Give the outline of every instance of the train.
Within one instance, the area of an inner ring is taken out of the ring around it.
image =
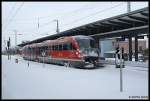
[[[67,67],[87,68],[94,68],[99,65],[99,52],[97,47],[96,49],[96,44],[94,39],[93,38],[89,36],[80,35],[76,35],[74,36],[70,36],[62,37],[52,40],[47,40],[39,43],[35,43],[27,45],[22,48],[22,55],[25,60],[29,60],[39,62],[49,63],[63,65]]]

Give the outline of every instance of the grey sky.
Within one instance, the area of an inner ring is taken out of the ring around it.
[[[24,40],[32,40],[49,35],[51,35],[56,33],[56,22],[52,21],[58,18],[59,22],[60,31],[68,30],[68,29],[82,25],[99,20],[107,18],[113,16],[125,13],[127,12],[127,3],[125,2],[23,2],[25,3],[19,2],[2,2],[2,44],[4,47],[4,39],[8,40],[9,35],[11,38],[11,42],[13,47],[15,45],[15,41],[14,30],[16,30],[18,34],[23,34],[17,36],[17,44],[19,44]],[[131,2],[131,11],[142,8],[147,7],[148,7],[148,2]],[[39,29],[38,26],[38,17],[39,19]],[[16,12],[19,7],[21,8],[19,9],[17,13]],[[21,5],[22,3],[22,7],[21,6]]]

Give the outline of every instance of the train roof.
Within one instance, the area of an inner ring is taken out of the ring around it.
[[[81,35],[77,35],[72,37],[75,37],[73,38],[85,39],[94,39],[90,36]]]
[[[72,40],[72,38],[85,39],[94,39],[92,37],[83,35],[74,35],[76,36],[71,36],[61,37],[57,39],[53,40],[48,40],[38,43],[36,43],[24,46],[25,47],[39,47],[46,46],[52,44],[64,43]]]

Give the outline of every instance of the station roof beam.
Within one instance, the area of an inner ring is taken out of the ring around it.
[[[146,22],[139,20],[138,20],[134,18],[131,17],[131,16],[127,16],[122,18],[123,19],[125,19],[133,22],[144,23]]]
[[[79,35],[77,34],[84,35],[90,35],[95,36],[100,38],[104,36],[105,35],[107,37],[118,37],[124,34],[128,35],[132,33],[138,35],[142,33],[150,34],[149,33],[148,27],[149,23],[148,24],[149,16],[149,11],[148,7],[146,7],[141,9],[122,14],[108,18],[96,21],[91,23],[76,27],[77,28],[72,28],[65,31],[61,32],[58,34],[56,34],[48,36],[31,41],[28,43],[18,45],[18,46],[22,46],[33,43],[37,42],[41,42],[47,40],[52,40],[60,37],[74,35]]]

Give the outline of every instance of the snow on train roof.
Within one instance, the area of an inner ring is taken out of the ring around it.
[[[58,44],[60,42],[65,42],[71,39],[72,36],[68,36],[64,37],[60,37],[54,40],[50,40],[44,41],[47,43],[49,42],[54,43],[52,42],[56,43],[57,40]]]
[[[57,39],[53,40],[48,40],[38,43],[31,44],[29,45],[24,46],[27,47],[34,47],[38,46],[39,47],[49,45],[51,42],[51,44],[56,43],[57,40],[57,43],[62,43],[68,41],[66,40],[62,40],[65,39],[70,39],[72,37],[80,39],[94,39],[92,37],[83,35],[74,35],[76,36],[71,36],[61,37]]]
[[[73,38],[85,39],[94,39],[92,37],[83,35],[77,35],[72,37],[75,37]]]

